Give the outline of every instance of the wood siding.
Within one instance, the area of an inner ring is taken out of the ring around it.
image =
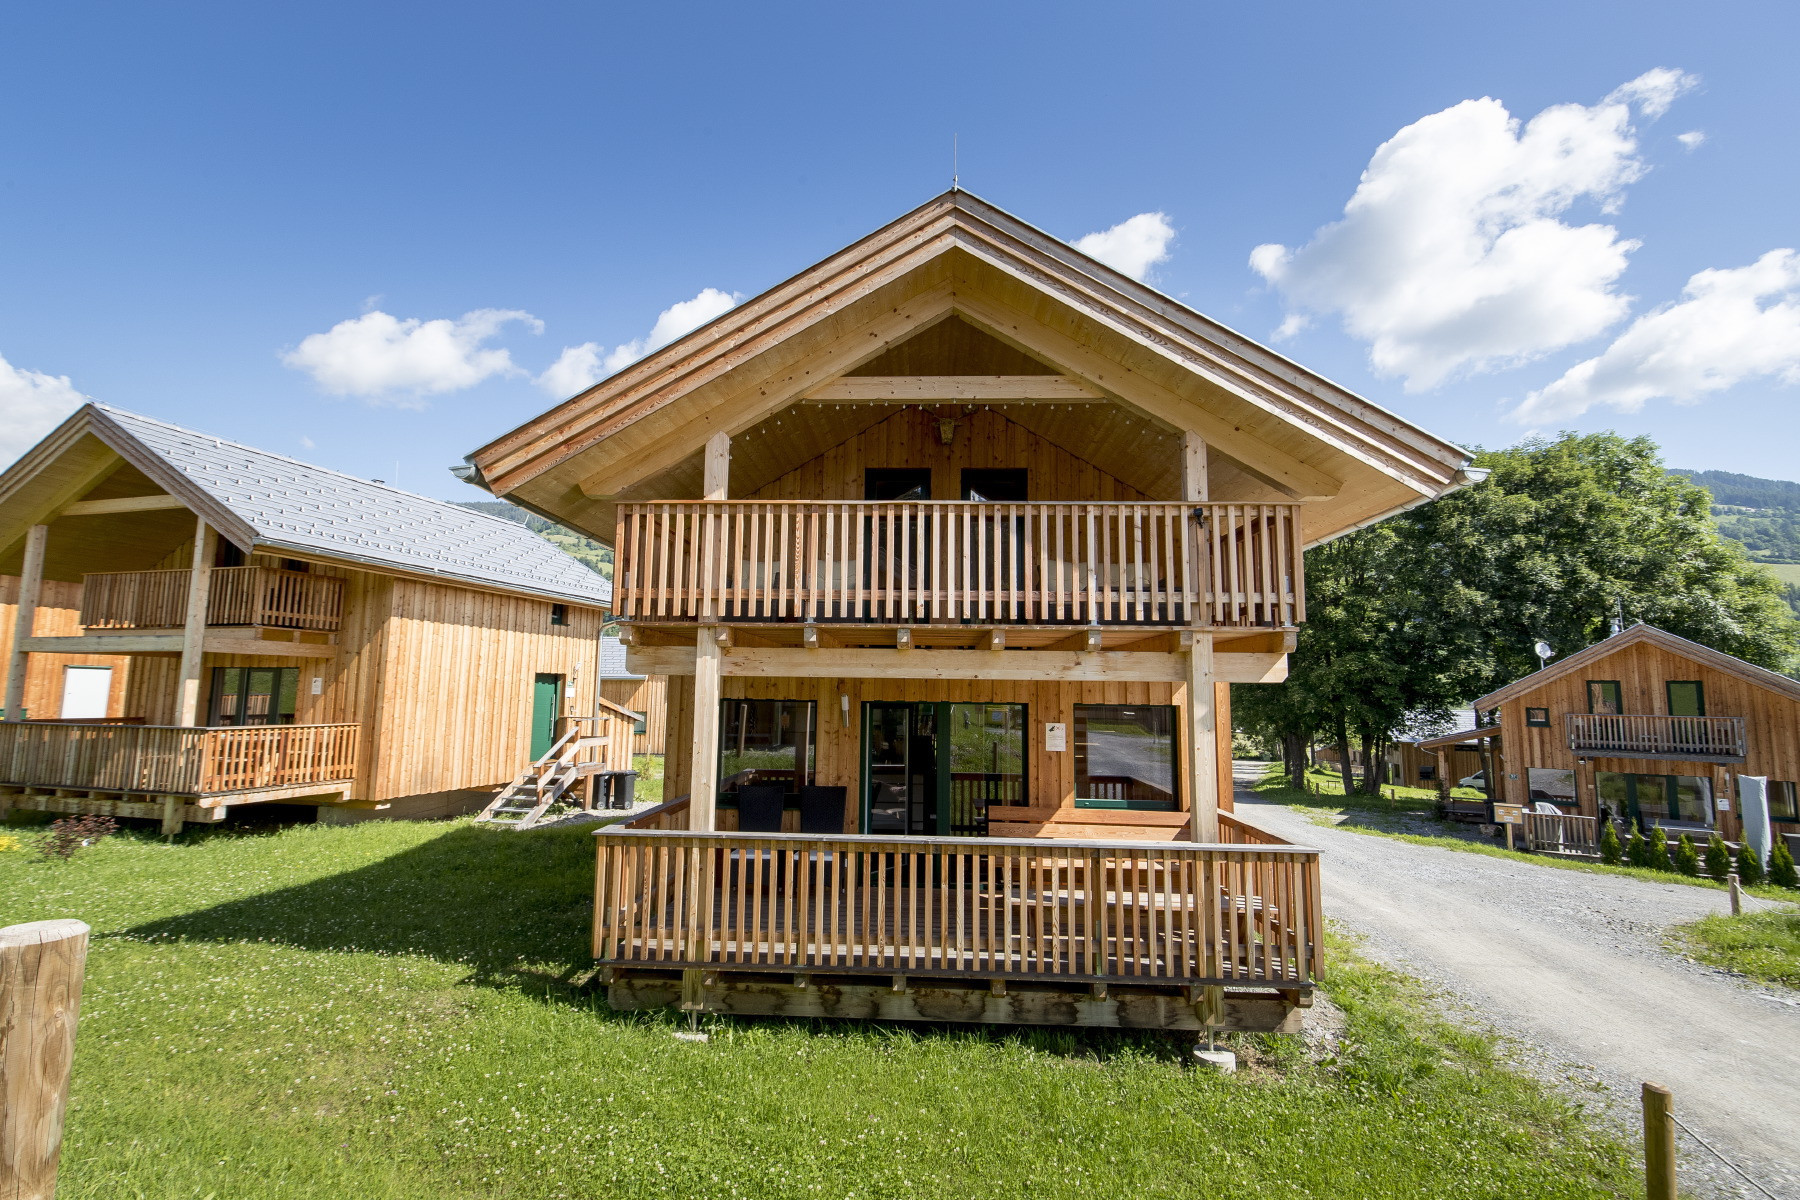
[[[57,655],[33,654],[28,659],[24,706],[28,716],[53,718],[60,715],[65,667],[78,666],[112,667],[113,671],[107,717],[139,715],[128,708],[128,680],[134,663],[131,657],[115,655]],[[79,622],[82,588],[81,583],[44,579],[34,622],[34,636],[79,636],[82,632]],[[20,584],[19,575],[0,576],[0,674],[10,660]]]
[[[643,679],[609,679],[602,681],[600,693],[602,698],[645,715],[645,732],[635,736],[634,754],[662,755],[666,753],[667,739],[667,676],[651,676]]]

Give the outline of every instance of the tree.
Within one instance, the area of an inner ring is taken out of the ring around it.
[[[1718,882],[1723,883],[1731,870],[1730,854],[1727,845],[1716,832],[1709,837],[1705,858],[1705,873]]]
[[[1743,886],[1755,886],[1763,881],[1765,873],[1763,861],[1753,847],[1746,841],[1741,844],[1737,855],[1736,871]]]
[[[1684,833],[1679,838],[1675,854],[1676,868],[1680,874],[1691,877],[1698,876],[1700,872],[1699,852],[1688,834]]]
[[[1771,884],[1790,889],[1800,889],[1800,874],[1784,839],[1778,838],[1770,854],[1768,880]]]
[[[1233,725],[1280,747],[1290,786],[1297,790],[1306,790],[1307,746],[1320,727],[1321,715],[1305,691],[1288,682],[1276,684],[1233,684],[1231,691]]]
[[[1623,857],[1623,851],[1614,824],[1610,821],[1603,821],[1599,844],[1601,859],[1605,865],[1618,865]]]

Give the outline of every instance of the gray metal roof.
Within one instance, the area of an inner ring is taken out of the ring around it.
[[[519,523],[207,435],[97,403],[98,414],[251,528],[257,546],[398,569],[465,583],[533,593],[594,606],[610,605],[610,582]]]
[[[600,641],[598,659],[598,678],[603,679],[642,679],[646,677],[632,673],[627,666],[627,649],[617,636],[601,636]]]

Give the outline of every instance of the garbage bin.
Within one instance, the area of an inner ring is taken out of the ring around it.
[[[629,809],[633,803],[637,771],[609,772],[607,804],[610,809]]]

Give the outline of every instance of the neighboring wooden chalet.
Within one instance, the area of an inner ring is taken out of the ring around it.
[[[1008,981],[1074,982],[1104,998],[1108,973],[1157,977],[1141,1008],[1095,1008],[1099,1023],[1194,1023],[1196,1010],[1167,991],[1259,979],[1305,990],[1316,952],[1316,859],[1309,850],[1219,845],[1261,836],[1230,817],[1228,684],[1280,680],[1304,609],[1302,550],[1467,483],[1467,454],[975,198],[953,190],[472,454],[469,475],[495,493],[615,547],[617,606],[634,673],[668,676],[667,810],[651,819],[713,848],[786,829],[770,879],[814,878],[818,913],[744,915],[743,877],[715,878],[721,911],[632,908],[625,896],[677,860],[633,858],[669,834],[624,831],[603,837],[597,953],[610,963],[652,957],[677,973],[615,975],[615,1003],[648,1003],[678,984],[691,1005],[871,1015],[954,1011],[955,1019],[1048,1020],[1039,1000],[1001,1003]],[[979,993],[913,998],[900,977],[822,1000],[799,979],[767,987],[729,974],[759,968],[982,977]],[[1255,859],[1295,890],[1278,903],[1251,871],[1230,887],[1245,921],[1217,962],[1200,949],[1221,911],[1201,876]],[[818,876],[798,864],[819,853],[859,876]],[[1112,922],[1129,920],[1147,942],[1128,947]]]
[[[667,679],[662,676],[647,676],[632,673],[628,665],[626,648],[617,636],[602,636],[599,653],[600,691],[602,698],[631,711],[639,716],[634,729],[633,753],[661,756],[665,753],[667,722]]]
[[[607,582],[520,525],[100,405],[87,405],[0,476],[0,646],[8,668],[0,746],[0,807],[158,818],[170,832],[186,821],[217,821],[238,805],[273,802],[319,806],[321,819],[445,815],[475,808],[545,748],[563,717],[595,712],[598,638],[609,593]]]
[[[1738,838],[1737,779],[1740,775],[1767,777],[1772,821],[1777,832],[1800,835],[1796,790],[1800,782],[1800,682],[1656,628],[1641,623],[1474,701],[1477,712],[1498,714],[1497,726],[1478,730],[1494,745],[1501,800],[1517,805],[1546,800],[1591,819],[1604,809],[1615,819],[1699,834],[1716,830],[1729,841]]]

